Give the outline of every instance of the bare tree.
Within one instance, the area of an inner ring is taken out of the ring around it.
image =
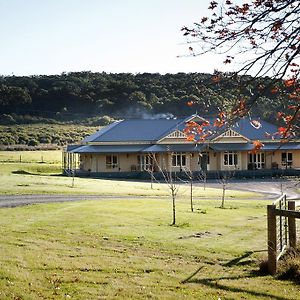
[[[222,186],[222,197],[221,204],[220,208],[225,208],[225,202],[226,192],[230,181],[234,176],[234,172],[232,171],[227,171],[219,175],[219,182]]]
[[[172,204],[172,221],[171,225],[176,225],[176,198],[179,190],[179,186],[177,178],[176,173],[172,173],[171,170],[163,169],[157,161],[156,157],[154,153],[152,153],[148,155],[150,155],[155,166],[155,167],[161,175],[170,192],[171,196]],[[158,182],[154,175],[154,174],[155,173],[150,171],[149,173],[151,177],[151,181],[155,180],[156,181]]]

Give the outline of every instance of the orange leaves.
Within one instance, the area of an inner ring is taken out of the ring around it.
[[[261,141],[257,140],[256,140],[252,142],[253,146],[253,149],[250,151],[253,153],[255,153],[260,150],[264,147],[264,145]]]
[[[186,126],[183,131],[187,136],[187,141],[193,142],[197,142],[201,141],[202,142],[206,140],[206,139],[213,133],[205,128],[211,124],[207,121],[202,122],[204,123],[198,124],[197,122],[191,121],[187,123],[186,122]]]
[[[214,122],[213,126],[218,127],[223,127],[221,126],[225,125],[225,123],[223,119],[217,118],[216,119]]]
[[[295,78],[291,78],[291,79],[284,80],[284,85],[287,87],[291,87],[295,85],[296,81],[296,79]]]
[[[186,139],[188,141],[193,141],[191,142],[195,141],[195,135],[191,134],[192,135],[188,135]]]
[[[300,101],[300,94],[296,93],[298,92],[295,92],[291,93],[288,95],[290,99],[297,100],[295,101]]]
[[[279,92],[279,88],[278,87],[274,87],[271,89],[271,93],[274,94],[275,94]]]
[[[246,106],[246,101],[243,99],[241,99],[238,103],[238,104],[236,108],[232,110],[232,114],[235,116],[240,117],[244,116],[248,111],[247,107]]]
[[[224,112],[221,112],[217,115],[219,116],[215,119],[213,126],[215,127],[219,127],[219,128],[225,125],[226,123],[226,116]]]
[[[217,83],[221,81],[221,76],[219,75],[213,75],[212,77],[212,81],[215,83]]]
[[[281,135],[285,134],[285,133],[287,130],[287,128],[285,127],[279,127],[278,129],[278,133]]]

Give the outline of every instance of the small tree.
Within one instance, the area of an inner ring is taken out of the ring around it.
[[[234,172],[230,171],[226,171],[226,172],[219,175],[219,182],[222,186],[222,197],[221,204],[220,208],[225,208],[225,201],[226,193],[228,186],[228,185],[230,181],[234,176]]]
[[[170,225],[176,225],[176,199],[179,189],[179,183],[178,185],[176,174],[174,174],[170,171],[162,169],[162,168],[158,163],[155,154],[151,153],[153,154],[150,154],[154,165],[155,165],[158,170],[158,172],[162,175],[163,179],[167,186],[169,190],[171,195],[172,205],[172,224]],[[153,182],[153,180],[157,181],[154,175],[154,174],[153,170],[151,173],[151,171],[147,173],[149,173],[151,177],[151,182]]]

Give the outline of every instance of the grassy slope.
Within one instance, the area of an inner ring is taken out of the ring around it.
[[[256,260],[266,255],[266,227],[265,204],[254,201],[232,201],[227,203],[232,209],[218,209],[215,201],[200,201],[197,206],[207,213],[189,213],[188,204],[185,200],[178,201],[178,227],[170,227],[171,215],[170,201],[149,199],[125,201],[116,199],[115,201],[95,201],[39,205],[10,209],[0,209],[0,230],[1,234],[0,247],[0,299],[64,299],[69,296],[73,299],[201,299],[275,299],[296,299],[300,291],[298,287],[288,282],[276,281],[270,276],[257,276],[253,272],[257,267]],[[188,282],[182,285],[181,281],[193,274],[200,267],[204,267]],[[205,233],[201,238],[189,237],[196,233]],[[252,254],[248,251],[257,251]]]

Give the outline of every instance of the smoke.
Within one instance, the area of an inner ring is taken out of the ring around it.
[[[176,119],[172,113],[162,113],[154,114],[144,113],[142,116],[143,119]]]
[[[171,113],[160,113],[154,114],[139,106],[133,106],[135,107],[130,107],[126,110],[123,109],[115,113],[114,112],[114,117],[120,118],[123,119],[130,119],[134,118],[143,119],[176,119],[176,117]]]

